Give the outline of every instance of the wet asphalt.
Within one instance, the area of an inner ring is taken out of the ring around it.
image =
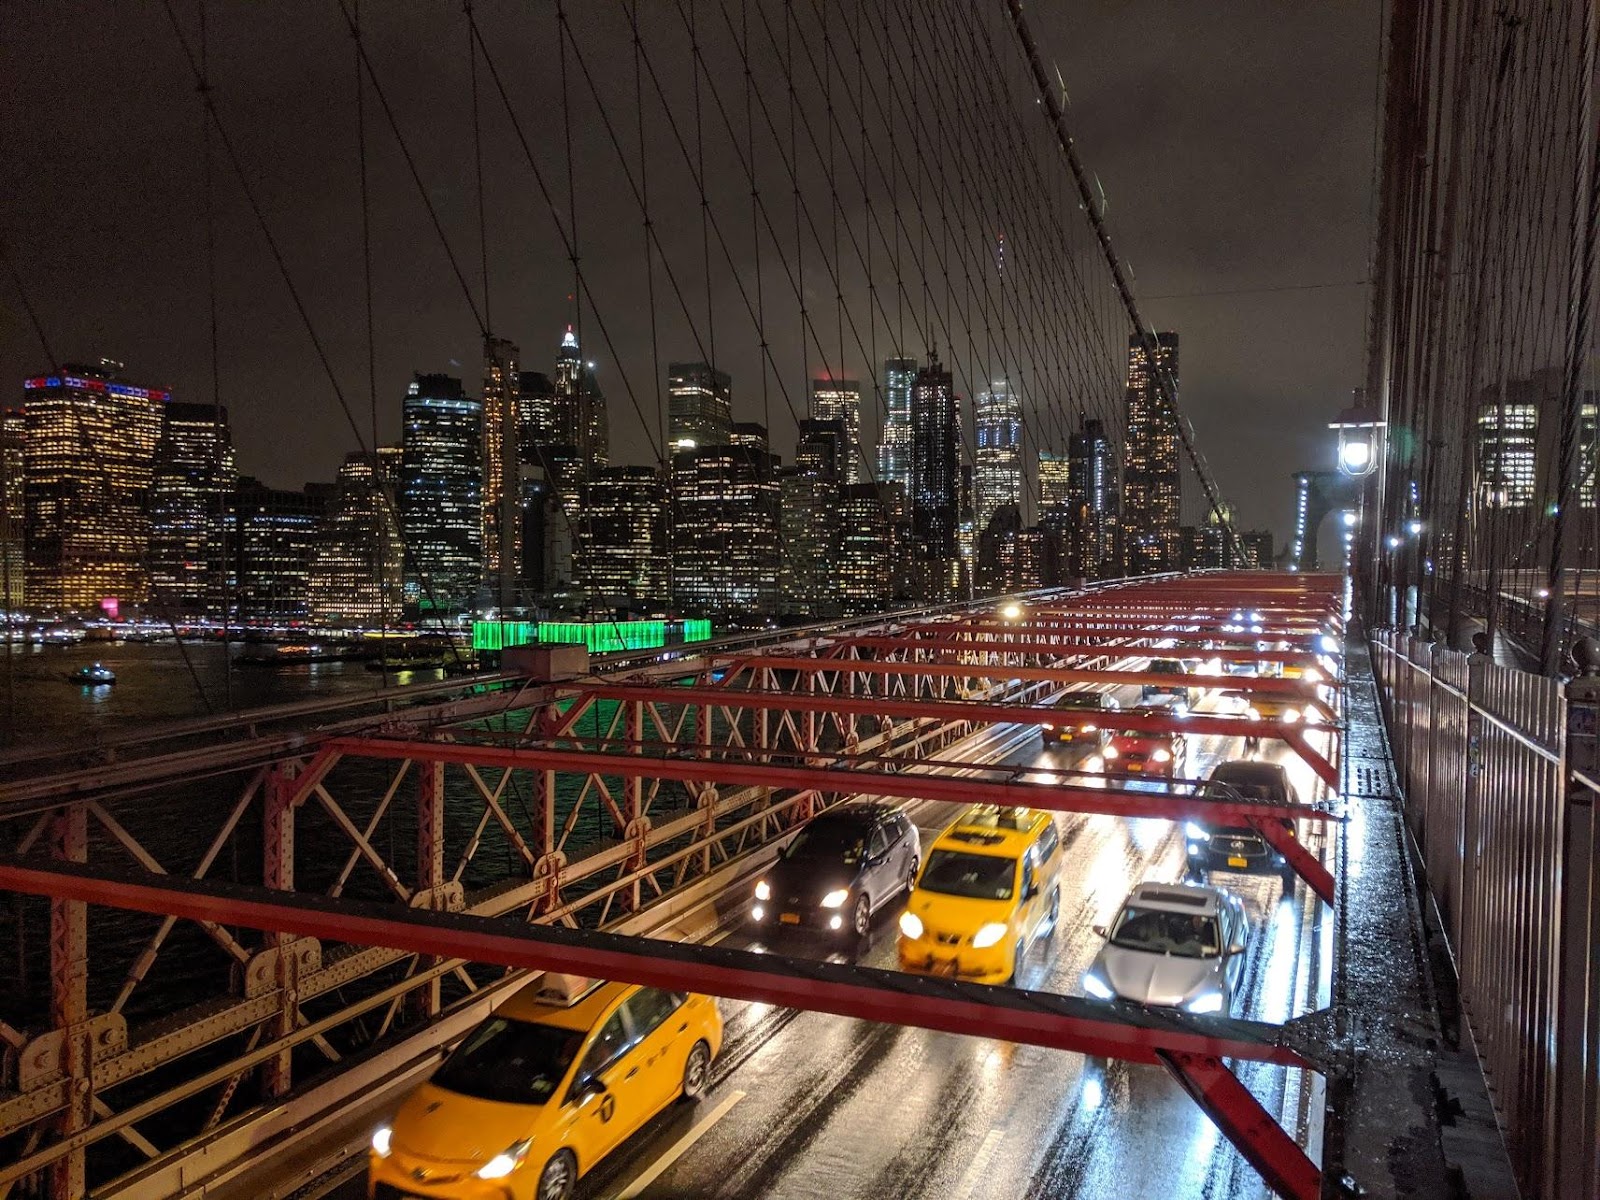
[[[672,1106],[580,1181],[578,1198],[820,1198],[843,1200],[1087,1197],[1257,1198],[1270,1193],[1175,1082],[1158,1068],[1086,1060],[1082,1055],[724,1000],[725,1038],[707,1093],[697,1104]],[[1108,921],[1134,884],[1182,876],[1182,829],[1167,821],[1060,813],[1064,857],[1060,926],[1029,954],[1023,981],[1031,989],[1081,994],[1081,976],[1101,945],[1091,926]],[[1242,897],[1253,927],[1237,1016],[1277,1022],[1314,1009],[1331,950],[1331,917],[1301,883],[1287,899],[1276,877],[1226,876],[1213,880]],[[900,899],[881,908],[861,947],[800,937],[781,938],[734,923],[721,944],[799,956],[828,957],[893,969]],[[1253,1093],[1304,1145],[1312,1079],[1288,1069],[1243,1062],[1234,1068]],[[1059,768],[1084,765],[1085,750],[1030,738],[1005,758],[1009,764]],[[1247,756],[1239,739],[1192,738],[1186,774],[1205,775],[1219,761]],[[1320,798],[1314,776],[1287,749],[1268,746],[1256,755],[1286,763],[1303,802]],[[926,846],[959,810],[952,804],[914,804],[909,807]]]

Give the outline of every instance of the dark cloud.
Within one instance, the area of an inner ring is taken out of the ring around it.
[[[1183,334],[1183,401],[1216,472],[1247,523],[1289,532],[1290,472],[1328,458],[1326,424],[1358,374],[1365,293],[1358,287],[1232,295],[1210,293],[1357,280],[1364,274],[1378,12],[1375,5],[1054,3],[1029,6],[1037,38],[1068,80],[1076,140],[1109,197],[1109,217],[1152,321]],[[0,62],[0,224],[58,357],[118,356],[134,378],[173,386],[180,399],[210,400],[199,101],[162,5],[9,6]],[[840,346],[831,285],[813,256],[804,285],[823,345],[806,340],[773,250],[763,250],[764,300],[777,371],[764,371],[743,297],[715,239],[704,255],[692,181],[675,148],[665,112],[690,120],[693,71],[676,4],[641,4],[646,33],[671,103],[664,109],[643,82],[652,204],[683,300],[657,265],[655,321],[646,305],[642,224],[609,138],[637,145],[631,53],[624,7],[572,5],[574,25],[602,93],[630,98],[606,128],[571,57],[580,247],[613,347],[588,315],[583,338],[608,387],[618,459],[647,461],[661,378],[649,359],[653,340],[662,362],[716,351],[735,376],[737,416],[769,420],[782,442],[810,371],[867,368],[847,329]],[[209,8],[209,55],[217,102],[349,403],[366,429],[368,406],[351,39],[334,0]],[[328,476],[353,439],[243,197],[215,147],[222,397],[232,410],[244,469],[284,485]],[[476,384],[479,330],[374,97],[367,95],[380,439],[398,436],[398,400],[412,370],[458,369]],[[466,32],[456,4],[365,6],[370,53],[451,246],[481,305]],[[574,280],[516,136],[480,68],[494,328],[521,343],[528,367],[548,367],[569,312]],[[477,8],[527,138],[564,211],[567,200],[555,6],[506,2]],[[0,305],[0,381],[13,388],[44,359],[10,291]],[[740,196],[743,180],[708,87],[701,87],[710,176]],[[720,209],[748,296],[754,261],[749,204],[743,200]],[[750,35],[760,78],[775,79],[783,64],[753,14]],[[714,74],[742,129],[742,76],[728,57]],[[725,12],[736,24],[756,6],[706,4],[701,15],[726,50]],[[763,186],[794,235],[784,187],[768,160]],[[886,355],[891,331],[870,322],[862,334]],[[857,295],[862,273],[847,261],[843,287]],[[179,14],[192,43],[198,31],[192,3]]]

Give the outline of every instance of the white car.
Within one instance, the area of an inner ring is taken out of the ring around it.
[[[1086,996],[1102,1000],[1122,999],[1143,1005],[1177,1008],[1196,1014],[1231,1014],[1243,969],[1250,928],[1241,902],[1228,892],[1213,887],[1149,882],[1139,885],[1126,900],[1109,927],[1094,927],[1106,942],[1082,980]]]

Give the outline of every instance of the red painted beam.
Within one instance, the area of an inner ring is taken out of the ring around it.
[[[1277,1123],[1255,1097],[1219,1059],[1227,1056],[1202,1056],[1163,1050],[1156,1052],[1161,1062],[1277,1195],[1287,1200],[1317,1200],[1321,1193],[1322,1171]]]
[[[1252,820],[1251,825],[1289,862],[1320,898],[1330,905],[1335,904],[1335,882],[1333,876],[1315,856],[1277,820]]]
[[[958,678],[1067,683],[1174,686],[1179,676],[1145,671],[1099,670],[1064,667],[1025,667],[922,660],[898,661],[837,659],[821,660],[803,656],[769,655],[742,657],[735,654],[712,661],[739,668],[768,669],[804,674],[851,673],[887,677]],[[1188,674],[1182,677],[1192,687],[1296,698],[1321,704],[1315,693],[1320,686],[1342,687],[1342,682],[1312,683],[1301,680],[1270,677]]]
[[[1262,801],[1203,798],[1187,794],[1125,790],[1068,783],[1027,781],[1021,775],[1083,776],[1085,772],[1052,772],[1035,768],[990,767],[969,763],[952,763],[948,766],[1008,775],[1004,780],[870,770],[833,764],[853,761],[841,755],[816,755],[820,765],[803,765],[804,756],[767,754],[768,761],[695,757],[699,747],[686,747],[666,757],[654,746],[655,753],[611,753],[573,749],[344,737],[327,744],[344,754],[374,758],[617,776],[667,779],[683,782],[822,791],[969,804],[980,803],[1063,812],[1081,812],[1115,816],[1239,823],[1266,817],[1320,821],[1336,819],[1329,813],[1306,805],[1281,805]],[[723,753],[759,755],[758,751],[734,748]]]
[[[892,971],[817,962],[797,962],[749,951],[529,924],[517,919],[491,918],[146,874],[115,874],[76,864],[34,865],[22,859],[0,855],[0,891],[22,892],[175,917],[530,970],[554,971],[966,1035],[979,1036],[1154,1064],[1161,1052],[1236,1058],[1310,1069],[1311,1064],[1278,1042],[1281,1028],[1260,1023],[1151,1012],[1118,1015],[1082,998],[910,976]]]
[[[1087,620],[1048,620],[1029,619],[1016,621],[966,621],[932,622],[908,627],[909,634],[946,634],[957,631],[1002,634],[1020,636],[1034,633],[1057,637],[1063,636],[1152,640],[1198,640],[1250,648],[1263,641],[1281,641],[1308,644],[1315,650],[1322,633],[1316,626],[1298,629],[1265,628],[1260,633],[1225,631],[1218,629],[1196,629],[1194,623],[1145,623],[1119,619]]]
[[[1224,662],[1251,663],[1277,663],[1316,666],[1319,656],[1305,651],[1261,651],[1232,648],[1171,647],[1167,648],[1131,646],[1110,641],[1080,642],[1065,640],[1013,640],[966,638],[958,634],[926,636],[880,635],[842,636],[835,644],[882,649],[957,649],[965,651],[1048,655],[1062,657],[1110,656],[1115,657],[1193,657],[1216,658]]]
[[[618,684],[578,685],[571,694],[580,697],[674,705],[702,704],[749,710],[851,714],[870,717],[891,717],[901,720],[934,719],[950,721],[962,720],[980,724],[1052,724],[1061,719],[1058,711],[1050,707],[965,701],[940,701],[814,693],[761,691],[697,686],[664,687]],[[1333,788],[1340,784],[1335,767],[1305,739],[1306,732],[1337,732],[1337,726],[1292,724],[1230,716],[1192,713],[1182,718],[1128,710],[1105,710],[1097,713],[1095,723],[1109,730],[1267,738],[1286,742]],[[1166,676],[1168,683],[1180,677]]]

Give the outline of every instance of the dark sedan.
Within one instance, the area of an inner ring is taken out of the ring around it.
[[[920,844],[915,827],[903,811],[884,803],[851,803],[823,813],[805,825],[756,884],[749,912],[750,920],[760,927],[791,927],[867,936],[873,914],[891,899],[909,891],[918,872]]]

